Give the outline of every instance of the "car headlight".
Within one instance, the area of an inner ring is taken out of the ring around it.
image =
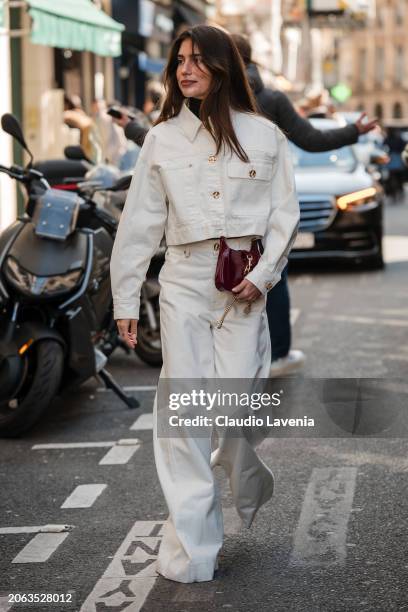
[[[374,187],[370,187],[365,189],[353,192],[336,198],[336,204],[339,209],[343,211],[353,209],[357,206],[360,206],[372,202],[377,194],[377,189]]]
[[[16,260],[12,257],[8,256],[5,261],[4,272],[7,279],[10,283],[21,291],[26,294],[44,297],[47,296],[54,296],[68,292],[75,288],[83,273],[83,269],[77,269],[62,275],[42,276],[37,276],[22,268]]]

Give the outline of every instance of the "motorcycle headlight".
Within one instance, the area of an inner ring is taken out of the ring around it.
[[[336,203],[338,208],[343,211],[352,210],[356,207],[368,204],[374,201],[377,194],[377,189],[374,187],[370,187],[365,189],[353,192],[336,198]]]
[[[5,259],[4,272],[8,281],[22,292],[27,295],[43,297],[48,296],[55,296],[69,292],[76,287],[83,273],[83,269],[77,269],[62,275],[42,276],[37,276],[22,268],[19,264],[13,257],[10,256]]]

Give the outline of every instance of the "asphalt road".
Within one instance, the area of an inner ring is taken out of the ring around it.
[[[209,612],[270,612],[408,611],[407,578],[408,459],[405,438],[269,438],[262,443],[258,452],[275,473],[276,485],[275,497],[260,510],[251,529],[241,528],[221,469],[216,470],[222,490],[226,535],[218,572],[212,582],[187,585],[170,582],[154,574],[154,561],[160,541],[161,527],[167,513],[155,471],[150,417],[158,371],[146,366],[118,351],[112,358],[110,369],[125,386],[136,386],[142,409],[130,411],[110,392],[102,391],[100,381],[90,382],[71,395],[59,398],[39,425],[20,440],[2,440],[0,448],[1,515],[0,540],[0,611],[48,611]],[[293,324],[293,347],[303,349],[308,357],[300,378],[377,378],[405,397],[408,359],[408,203],[386,207],[386,267],[383,272],[356,271],[337,267],[324,270],[308,267],[290,275]],[[8,603],[10,594],[58,593],[59,603]],[[72,594],[72,603],[61,603],[62,594]]]

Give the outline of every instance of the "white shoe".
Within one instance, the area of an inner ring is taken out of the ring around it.
[[[279,359],[273,360],[271,364],[270,377],[277,377],[284,376],[303,367],[306,358],[304,353],[300,350],[290,350],[287,356]]]

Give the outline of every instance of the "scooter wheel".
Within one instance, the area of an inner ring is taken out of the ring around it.
[[[0,437],[7,438],[17,437],[30,429],[40,418],[58,391],[63,371],[64,358],[63,349],[58,342],[49,339],[37,342],[25,355],[26,365],[24,369],[24,378],[16,396],[0,403]]]

